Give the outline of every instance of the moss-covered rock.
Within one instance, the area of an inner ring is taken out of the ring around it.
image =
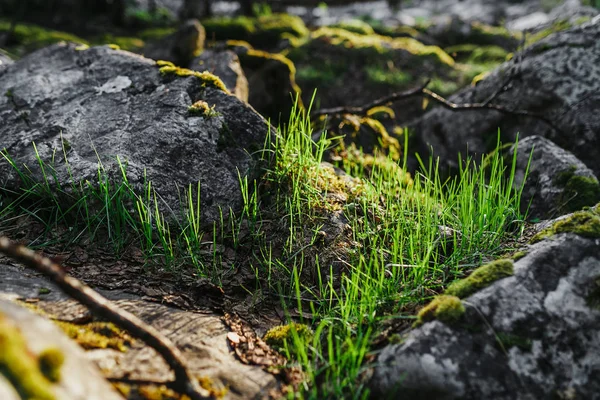
[[[221,90],[224,92],[229,93],[223,82],[216,76],[208,72],[201,72],[195,71],[185,68],[176,67],[173,63],[166,61],[160,60],[156,62],[160,68],[159,70],[162,76],[170,76],[185,77],[192,76],[197,78],[201,81],[203,86],[210,86]]]
[[[351,32],[360,34],[364,35],[368,35],[375,34],[375,30],[371,26],[370,24],[362,20],[356,19],[352,19],[348,20],[344,20],[337,23],[329,26],[332,28],[340,28]]]
[[[19,329],[10,323],[4,316],[0,314],[0,374],[4,375],[17,391],[23,400],[56,400],[57,398],[52,389],[52,385],[49,379],[45,376],[35,355],[31,353],[27,346],[25,339],[21,335]]]
[[[264,335],[263,340],[272,347],[283,349],[287,345],[294,345],[294,336],[298,337],[303,343],[307,343],[311,341],[313,336],[313,332],[307,325],[298,323],[289,323],[291,324],[277,326],[272,328]]]
[[[540,232],[531,239],[532,244],[538,242],[548,237],[561,233],[574,233],[581,236],[589,238],[600,238],[600,209],[597,204],[595,207],[580,211],[578,211],[556,221],[552,226]]]
[[[438,320],[445,323],[453,323],[459,321],[465,312],[464,306],[458,297],[449,295],[441,295],[436,297],[427,305],[419,311],[414,327],[417,327],[428,321]]]
[[[585,176],[576,174],[577,167],[573,167],[560,173],[555,179],[554,183],[558,186],[563,188],[563,192],[558,199],[558,203],[565,212],[572,212],[581,209],[586,206],[590,206],[594,205],[600,201],[600,184],[596,178],[592,176]]]
[[[39,25],[19,23],[17,24],[10,41],[7,46],[7,50],[19,56],[50,45],[59,42],[70,42],[82,44],[89,44],[87,41],[75,35],[65,32],[42,28]],[[4,21],[0,20],[0,35],[9,31],[11,25],[9,21]]]
[[[39,367],[44,376],[51,382],[59,382],[61,379],[61,368],[64,363],[65,359],[63,352],[57,348],[48,348],[40,353],[38,360],[39,362]]]
[[[202,21],[207,33],[208,40],[241,40],[246,41],[259,48],[264,49],[269,49],[275,47],[284,39],[298,40],[307,36],[309,32],[301,18],[286,14],[271,14],[253,18],[245,16],[232,17],[222,17],[207,19]]]
[[[456,281],[449,285],[445,292],[446,295],[456,296],[460,298],[464,298],[488,286],[497,280],[507,277],[512,276],[514,272],[513,267],[513,261],[509,259],[500,259],[475,269],[467,278],[457,281]]]

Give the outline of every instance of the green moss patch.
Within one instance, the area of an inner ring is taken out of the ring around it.
[[[254,18],[244,16],[240,16],[232,18],[228,17],[221,17],[204,20],[202,23],[206,30],[207,34],[207,39],[222,40],[243,40],[248,42],[257,47],[264,48],[275,46],[283,39],[300,39],[307,36],[309,32],[301,18],[286,14],[272,14],[270,15],[265,15]]]
[[[189,69],[177,67],[171,62],[159,60],[157,64],[160,68],[159,70],[162,76],[172,76],[185,77],[192,76],[198,78],[202,82],[202,86],[206,87],[207,86],[213,87],[221,90],[227,93],[229,93],[225,85],[220,78],[211,73],[206,71],[202,72],[194,71]]]
[[[87,41],[75,35],[65,32],[57,31],[43,28],[39,26],[30,24],[21,24],[16,25],[13,35],[13,42],[7,50],[19,56],[50,45],[63,41],[84,44],[89,44]],[[10,22],[0,20],[0,34],[8,32],[10,28]]]
[[[286,344],[291,345],[293,342],[294,335],[302,339],[306,343],[312,340],[313,334],[312,330],[307,325],[298,323],[289,323],[291,324],[276,326],[268,331],[263,338],[266,343],[275,348],[284,348]]]
[[[215,111],[215,105],[209,106],[207,102],[200,100],[191,105],[188,109],[188,113],[193,116],[198,116],[206,118],[211,118],[219,115],[219,113]]]
[[[425,45],[417,40],[409,37],[403,37],[393,38],[376,34],[368,35],[363,35],[348,31],[344,29],[324,27],[318,29],[310,35],[313,40],[317,40],[324,41],[335,46],[342,46],[349,49],[373,49],[379,54],[395,50],[404,50],[416,56],[429,57],[444,65],[452,67],[454,64],[454,59],[445,52],[439,46],[431,46]]]
[[[114,324],[105,322],[93,322],[86,324],[80,325],[68,322],[60,321],[54,321],[70,338],[76,341],[79,345],[85,349],[101,349],[110,348],[124,352],[133,343],[133,339],[126,333],[115,326]]]
[[[417,327],[428,321],[438,320],[445,323],[453,323],[458,321],[465,313],[465,308],[461,301],[458,297],[449,295],[441,295],[436,297],[427,305],[419,311],[414,327]]]
[[[561,173],[555,178],[554,183],[563,188],[563,192],[558,200],[558,205],[561,206],[561,211],[568,212],[579,210],[586,206],[590,206],[594,205],[600,201],[600,184],[597,179],[593,177],[575,175],[576,167],[573,167]]]
[[[373,27],[368,23],[364,21],[357,19],[352,19],[350,20],[346,20],[330,26],[332,28],[339,28],[355,33],[364,35],[368,35],[375,34]]]
[[[456,296],[460,298],[464,298],[488,286],[496,280],[511,276],[514,274],[513,260],[508,259],[500,259],[475,269],[467,278],[457,281],[456,281],[449,285],[445,292],[446,295]]]
[[[0,374],[4,375],[17,391],[23,400],[56,400],[50,380],[44,375],[41,369],[37,358],[28,348],[26,342],[18,328],[12,324],[0,313]]]
[[[567,217],[556,222],[550,227],[538,233],[531,239],[531,243],[535,243],[553,235],[561,233],[574,233],[584,237],[593,238],[600,238],[600,210],[598,206],[585,210],[575,212]]]

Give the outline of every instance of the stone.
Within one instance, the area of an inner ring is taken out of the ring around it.
[[[547,139],[534,135],[519,141],[517,150],[516,171],[514,185],[516,189],[522,187],[530,157],[532,153],[529,171],[521,197],[522,212],[526,211],[528,206],[528,218],[533,219],[546,219],[556,217],[566,213],[575,211],[585,206],[591,206],[600,201],[600,185],[594,173],[572,154],[556,145]],[[508,155],[512,159],[515,149],[514,145]]]
[[[10,301],[0,298],[0,324],[16,329],[25,342],[26,351],[29,351],[21,357],[37,357],[47,349],[57,349],[64,357],[64,362],[60,368],[60,379],[55,383],[50,384],[50,390],[57,399],[72,400],[118,400],[122,398],[103,377],[96,366],[86,358],[84,351],[74,343],[56,326],[46,319]],[[7,400],[22,398],[17,395],[16,398],[14,388],[5,375],[5,366],[1,366],[2,374],[0,374],[0,398]]]
[[[105,46],[86,49],[70,44],[57,44],[34,53],[9,66],[2,74],[0,93],[11,93],[10,97],[0,95],[0,120],[8,122],[0,126],[0,146],[20,167],[29,166],[34,180],[43,180],[33,143],[41,160],[49,164],[54,156],[56,180],[66,193],[74,194],[70,183],[89,182],[94,186],[99,185],[98,172],[100,166],[110,181],[120,182],[122,173],[116,157],[125,165],[128,182],[138,194],[144,193],[145,180],[151,181],[165,211],[172,210],[176,214],[186,206],[180,202],[180,195],[190,186],[201,185],[201,211],[203,222],[218,221],[221,209],[226,216],[229,209],[240,210],[243,204],[238,175],[252,177],[259,172],[258,160],[252,157],[263,148],[269,131],[268,123],[248,105],[222,90],[223,84],[211,74],[192,76],[194,72],[166,65],[160,71],[155,61]],[[1,187],[18,192],[23,184],[14,169],[3,160],[0,164]],[[200,100],[214,108],[214,113],[206,116],[197,116],[188,112],[188,108]]]
[[[513,400],[563,398],[596,398],[600,387],[597,377],[600,372],[600,301],[600,238],[579,236],[573,233],[562,233],[528,247],[525,256],[514,263],[514,275],[497,281],[463,300],[466,311],[461,320],[451,323],[432,320],[406,334],[402,343],[389,345],[382,349],[372,367],[370,384],[371,398],[420,399],[485,399]]]
[[[440,157],[440,167],[457,168],[456,154],[481,154],[494,150],[499,129],[503,143],[513,142],[518,132],[521,138],[533,135],[544,137],[572,153],[597,175],[600,173],[600,134],[600,115],[597,111],[600,106],[600,17],[589,22],[565,31],[555,33],[533,44],[496,69],[473,87],[468,87],[449,98],[455,104],[482,103],[496,94],[490,103],[511,110],[525,111],[543,116],[546,121],[539,118],[514,115],[493,110],[453,111],[438,106],[410,124],[417,142],[413,149],[427,156],[432,145],[435,156]]]
[[[5,69],[11,64],[14,62],[11,58],[0,49],[0,73]]]
[[[200,24],[198,20],[193,19],[187,21],[175,32],[167,36],[147,44],[143,50],[143,56],[157,60],[163,60],[170,61],[179,66],[187,67],[192,59],[203,51],[206,35],[204,27]]]
[[[189,68],[200,72],[207,71],[219,77],[223,82],[229,91],[242,101],[248,102],[248,96],[249,90],[248,85],[248,81],[243,71],[238,57],[233,51],[227,50],[219,51],[207,49],[192,61]]]

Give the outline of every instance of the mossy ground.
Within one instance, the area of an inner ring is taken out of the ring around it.
[[[208,86],[216,88],[228,94],[229,92],[222,80],[210,72],[201,72],[190,70],[186,68],[176,67],[173,63],[166,61],[157,61],[160,73],[163,76],[190,77],[195,77],[199,79],[202,86]]]
[[[505,278],[513,275],[513,261],[509,259],[500,259],[475,269],[467,278],[457,281],[456,281],[449,285],[445,292],[446,295],[456,296],[460,298],[464,298],[488,286],[492,283],[499,279]]]

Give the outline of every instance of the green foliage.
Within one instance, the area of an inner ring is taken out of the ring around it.
[[[557,175],[553,182],[564,189],[558,200],[558,206],[561,211],[572,212],[581,209],[586,206],[590,206],[594,205],[600,201],[600,185],[598,181],[595,177],[588,177],[575,174],[576,167],[573,167]]]
[[[487,286],[499,279],[505,278],[513,275],[513,261],[509,259],[501,259],[482,266],[474,270],[467,278],[457,281],[456,281],[449,285],[445,292],[445,294],[458,297],[459,298],[465,298]]]
[[[21,23],[16,25],[13,38],[15,43],[8,50],[20,56],[30,52],[62,41],[83,44],[89,44],[86,40],[69,33],[47,29],[31,24],[25,24]],[[8,32],[10,26],[10,22],[0,20],[0,34]]]

